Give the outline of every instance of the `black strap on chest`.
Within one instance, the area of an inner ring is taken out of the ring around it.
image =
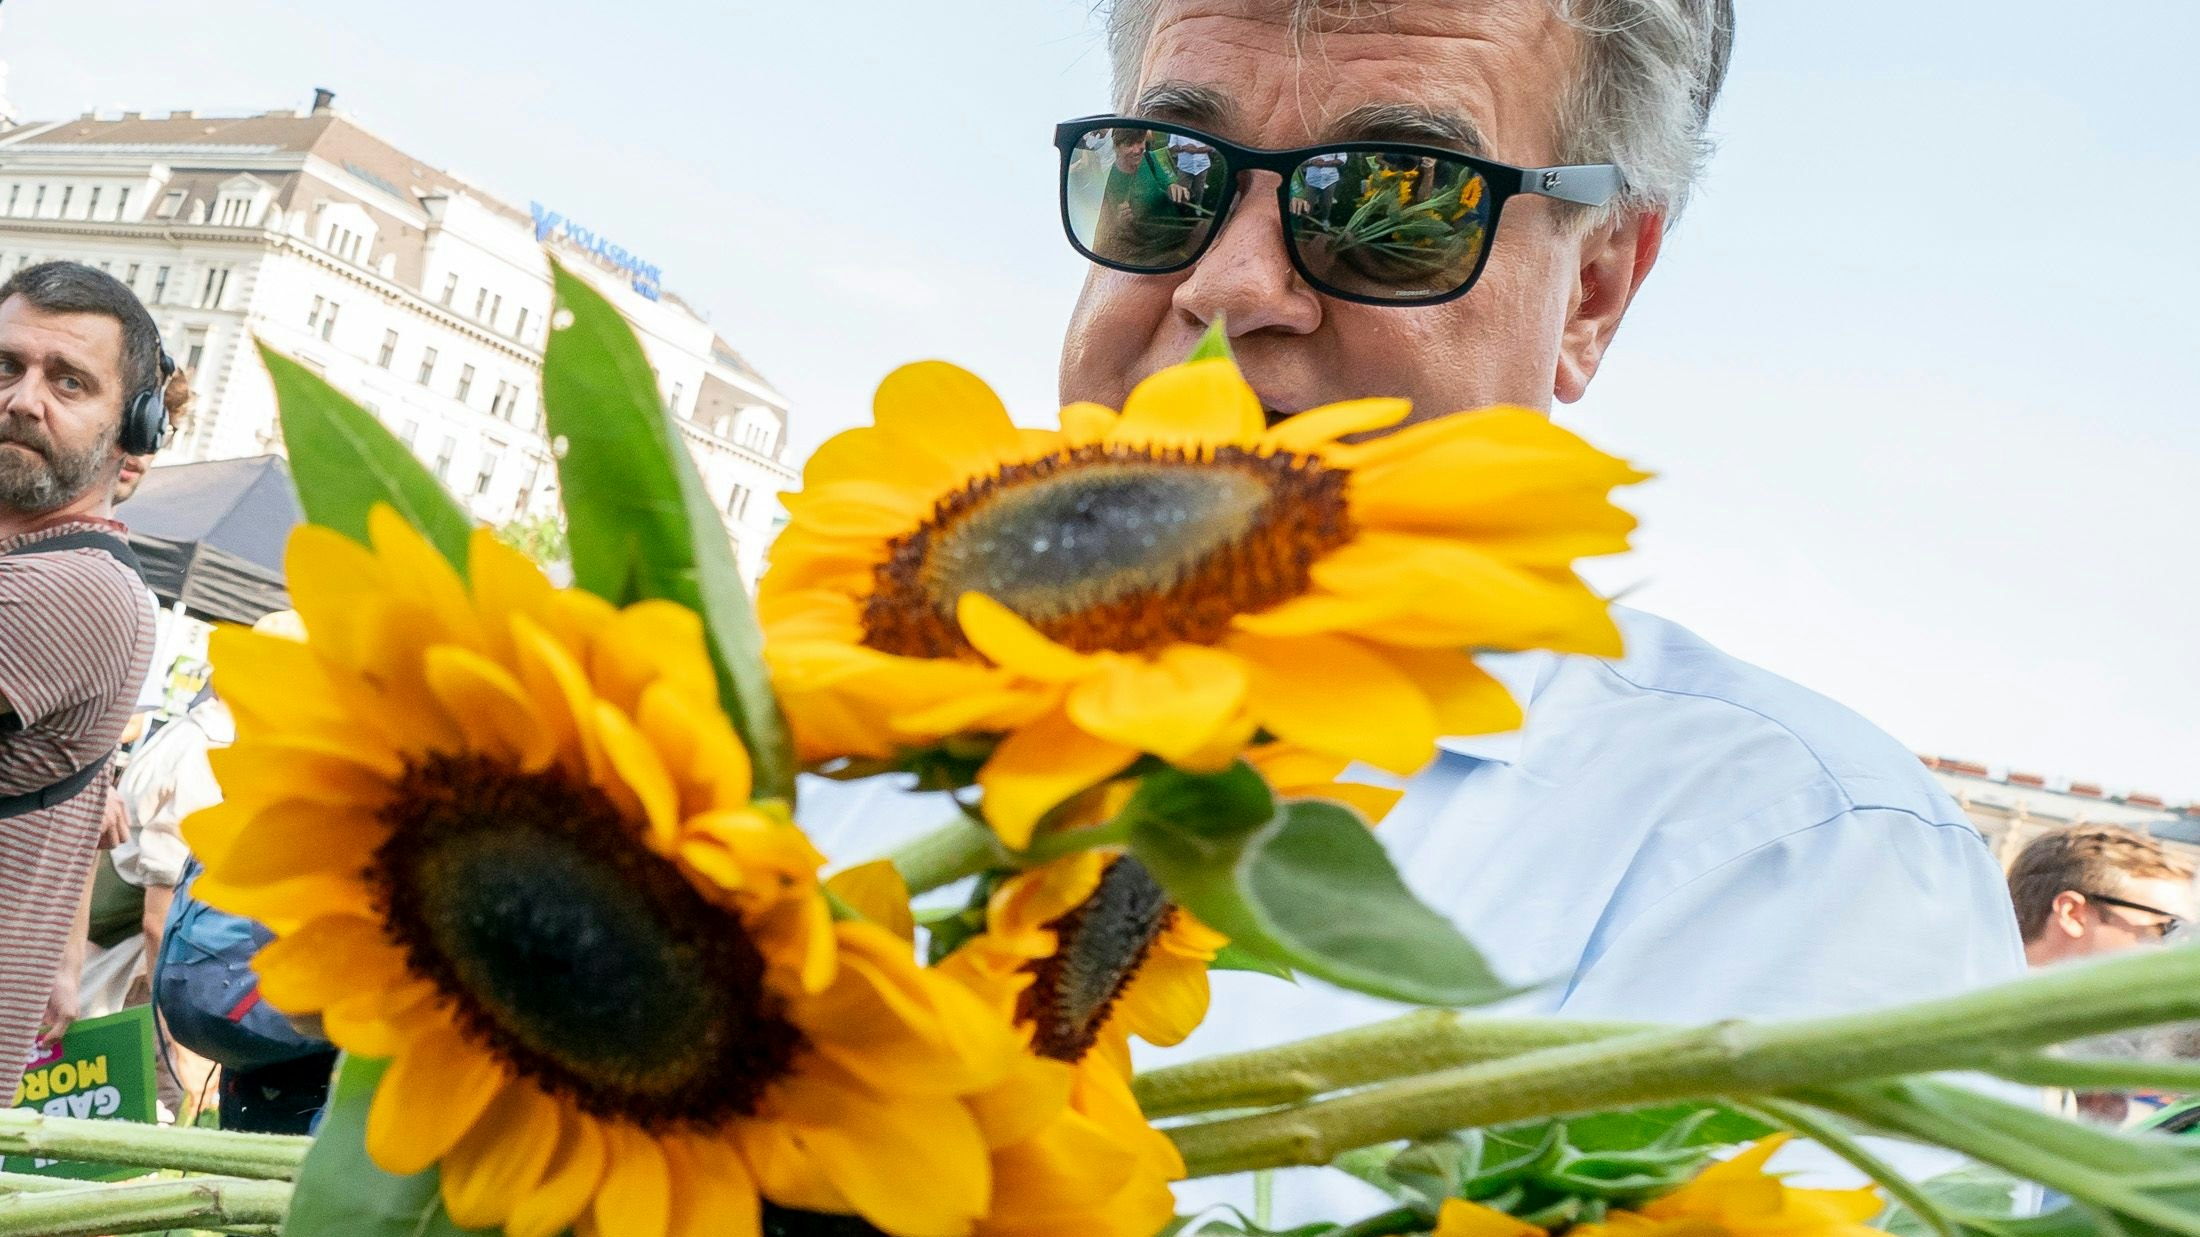
[[[85,528],[23,545],[7,552],[7,558],[78,549],[99,549],[131,569],[142,581],[144,573],[142,564],[125,540],[111,532]],[[70,800],[83,791],[107,765],[108,757],[104,755],[89,765],[50,785],[31,791],[9,796],[0,796],[0,819],[6,819],[48,809]],[[0,733],[21,727],[20,719],[12,713],[0,716]]]

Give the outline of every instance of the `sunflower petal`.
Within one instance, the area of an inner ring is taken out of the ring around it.
[[[1280,424],[1268,429],[1263,436],[1263,445],[1274,451],[1308,454],[1331,445],[1347,435],[1390,427],[1405,419],[1411,412],[1411,401],[1394,398],[1367,398],[1325,405],[1293,415]]]
[[[560,1113],[557,1145],[543,1179],[534,1190],[516,1199],[504,1224],[505,1237],[555,1237],[570,1227],[584,1213],[603,1179],[608,1155],[605,1134],[596,1119],[573,1110]]]
[[[860,916],[913,943],[915,926],[910,906],[908,887],[890,859],[879,859],[840,871],[825,882],[825,887]]]
[[[924,361],[898,367],[882,381],[874,397],[874,422],[909,455],[934,457],[944,462],[961,479],[990,473],[1003,462],[1019,458],[1026,446],[998,396],[979,378],[960,367],[941,361]]]
[[[311,1014],[363,991],[387,990],[405,982],[408,977],[402,953],[386,939],[377,921],[349,914],[328,914],[266,944],[253,958],[260,994],[279,1009],[295,1015]],[[360,906],[362,916],[370,908]]]
[[[557,752],[554,733],[544,724],[529,695],[509,670],[479,654],[456,646],[438,646],[427,651],[425,671],[430,690],[467,735],[470,744],[492,756],[511,761],[532,774],[548,767]]]
[[[479,649],[486,643],[480,622],[464,586],[451,564],[409,523],[387,504],[377,504],[368,515],[369,534],[377,556],[386,564],[391,579],[404,581],[407,594],[424,600],[437,625],[429,637],[433,642],[453,642]]]
[[[804,1140],[814,1149],[821,1171],[859,1214],[879,1228],[895,1234],[944,1235],[964,1233],[985,1213],[991,1190],[990,1155],[975,1119],[963,1102],[953,1098],[875,1097],[855,1089],[831,1087],[819,1080],[804,1080],[805,1106],[826,1120],[804,1127]]]
[[[487,1229],[499,1226],[512,1211],[515,1201],[528,1195],[541,1183],[559,1143],[558,1103],[529,1085],[506,1086],[475,1126],[440,1162],[442,1198],[452,1221],[463,1229]]]
[[[1107,432],[1108,441],[1153,446],[1195,448],[1204,446],[1243,445],[1258,442],[1265,431],[1265,416],[1259,399],[1230,360],[1216,358],[1168,367],[1139,382],[1126,399],[1119,422]]]
[[[422,1172],[442,1158],[485,1112],[507,1082],[504,1072],[487,1053],[466,1042],[454,1028],[426,1035],[390,1063],[370,1110],[365,1144],[377,1165],[399,1177]]]
[[[1438,729],[1435,710],[1427,695],[1389,659],[1359,641],[1341,636],[1311,636],[1294,639],[1270,639],[1241,632],[1231,638],[1229,647],[1246,658],[1250,672],[1251,709],[1262,725],[1280,739],[1331,754],[1353,758],[1401,775],[1414,773],[1434,757]]]
[[[730,1144],[708,1136],[673,1136],[662,1141],[671,1180],[671,1208],[666,1237],[757,1237],[761,1232],[760,1200],[755,1178],[736,1150]]]
[[[1239,712],[1247,694],[1248,678],[1243,662],[1231,654],[1211,648],[1182,644],[1168,647],[1152,660],[1123,657],[1107,662],[1102,673],[1076,685],[1066,698],[1066,714],[1082,729],[1106,741],[1148,751],[1173,762],[1185,762],[1210,748],[1217,733],[1226,729]],[[1233,750],[1219,763],[1226,764],[1237,755]]]
[[[1116,775],[1136,760],[1140,749],[1091,735],[1060,712],[1007,736],[999,745],[978,774],[986,818],[1005,845],[1019,850],[1027,846],[1040,818],[1073,796]]]
[[[604,1126],[608,1150],[608,1161],[604,1179],[579,1230],[586,1237],[665,1237],[670,1216],[671,1184],[667,1160],[654,1135],[616,1122]]]
[[[1106,659],[1073,651],[1051,640],[1002,603],[980,592],[964,593],[957,601],[957,622],[971,645],[996,665],[1041,682],[1069,683],[1089,676],[1106,663]]]
[[[595,781],[629,818],[644,821],[651,846],[663,854],[671,854],[678,844],[681,828],[680,797],[677,786],[647,739],[621,711],[606,701],[595,703],[595,729],[606,757],[607,775]]]

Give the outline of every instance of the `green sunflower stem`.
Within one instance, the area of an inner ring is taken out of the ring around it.
[[[230,1178],[195,1178],[110,1186],[100,1186],[0,1195],[0,1237],[93,1237],[109,1234],[159,1231],[177,1228],[233,1228],[280,1225],[288,1209],[292,1188],[287,1182]]]
[[[1572,1021],[1548,1018],[1494,1018],[1425,1010],[1374,1024],[1263,1049],[1212,1057],[1137,1075],[1133,1090],[1149,1119],[1296,1103],[1336,1091],[1405,1076],[1516,1056],[1532,1051],[1656,1029],[1642,1024]]]
[[[44,1116],[33,1109],[0,1110],[0,1154],[57,1160],[177,1169],[250,1178],[290,1179],[295,1176],[312,1140],[304,1137],[148,1125],[129,1122]]]
[[[913,895],[939,888],[996,867],[1012,866],[1012,860],[990,831],[968,818],[958,817],[894,849],[887,856]]]
[[[2054,971],[1962,996],[1874,1011],[1767,1024],[1732,1021],[1693,1028],[1651,1029],[1585,1040],[1443,1069],[1468,1018],[1451,1014],[1394,1021],[1388,1038],[1358,1043],[1366,1061],[1350,1063],[1329,1044],[1312,1059],[1289,1066],[1272,1055],[1306,1049],[1298,1044],[1235,1058],[1235,1071],[1222,1074],[1243,1107],[1256,1078],[1302,1073],[1304,1086],[1363,1085],[1362,1091],[1279,1110],[1169,1129],[1194,1177],[1285,1166],[1325,1164],[1352,1148],[1507,1122],[1677,1101],[1759,1096],[1857,1080],[1976,1068],[2017,1052],[2118,1030],[2200,1017],[2200,947],[2188,947]],[[1187,1112],[1185,1095],[1154,1094],[1157,1106]],[[1204,1104],[1231,1089],[1220,1081],[1207,1084]],[[1140,1095],[1156,1090],[1150,1075]]]

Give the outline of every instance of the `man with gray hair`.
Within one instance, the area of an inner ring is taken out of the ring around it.
[[[1062,353],[1060,397],[1118,407],[1137,382],[1184,357],[1219,324],[1273,422],[1336,400],[1406,396],[1419,419],[1504,403],[1543,410],[1583,396],[1705,159],[1705,129],[1731,47],[1731,0],[1116,0],[1108,19],[1119,112],[1057,127],[1067,240],[1093,263]],[[1612,661],[1529,651],[1484,660],[1525,707],[1525,726],[1510,735],[1450,737],[1376,832],[1412,888],[1454,920],[1526,994],[1511,1008],[1567,1016],[1695,1023],[1731,1016],[1790,1016],[1895,1003],[2019,977],[2024,958],[1998,864],[1966,818],[1906,749],[1843,707],[1722,653],[1673,623],[1622,609],[1625,655]],[[1181,1047],[1147,1062],[1247,1048],[1372,1021],[1398,1010],[1313,983],[1217,972],[1208,1021]],[[1142,144],[1164,162],[1185,147],[1214,152],[1203,189],[1192,195],[1141,193],[1108,176],[1116,149]],[[823,837],[896,812],[880,785],[804,801]],[[1286,1181],[1279,1221],[1355,1218]],[[1217,1197],[1202,1186],[1181,1191],[1188,1203]]]

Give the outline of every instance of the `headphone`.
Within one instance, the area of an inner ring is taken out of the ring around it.
[[[126,454],[143,456],[156,453],[166,445],[172,433],[164,400],[164,388],[177,369],[176,362],[164,351],[157,349],[157,377],[153,384],[135,393],[124,408],[117,443]]]

